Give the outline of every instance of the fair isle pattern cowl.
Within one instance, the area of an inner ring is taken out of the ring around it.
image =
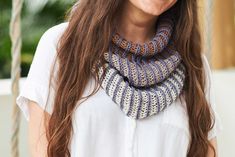
[[[175,48],[171,39],[174,24],[173,19],[169,16],[164,16],[158,20],[157,24],[156,35],[151,41],[143,44],[134,43],[123,38],[118,33],[114,33],[110,44],[109,51],[104,53],[104,58],[106,62],[104,65],[99,67],[99,78],[104,76],[100,84],[101,86],[112,99],[126,115],[134,119],[142,119],[156,114],[162,111],[175,101],[180,95],[183,89],[185,78],[186,69],[182,61],[182,59],[179,53]]]

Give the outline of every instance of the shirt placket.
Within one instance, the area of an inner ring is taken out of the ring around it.
[[[136,126],[136,120],[129,118],[128,121],[128,125],[127,129],[128,127],[127,131],[128,130],[127,134],[126,143],[127,149],[126,153],[126,157],[136,157],[136,149],[134,148],[135,144],[135,140]]]

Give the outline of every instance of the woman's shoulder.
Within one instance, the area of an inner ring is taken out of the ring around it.
[[[53,26],[44,31],[44,32],[41,36],[36,48],[36,51],[34,55],[34,60],[38,60],[39,61],[44,62],[48,61],[49,64],[55,56],[56,55],[58,42],[60,38],[66,29],[68,25],[68,22],[64,22]],[[44,59],[43,57],[44,55]]]
[[[31,65],[26,79],[23,86],[21,86],[21,90],[20,93],[17,98],[17,105],[19,106],[27,120],[29,120],[29,110],[27,104],[29,103],[29,99],[35,102],[50,114],[52,113],[53,103],[52,104],[53,99],[53,95],[47,95],[50,94],[54,94],[53,90],[49,93],[49,82],[51,70],[51,68],[54,62],[56,51],[56,45],[60,37],[68,26],[68,22],[64,22],[51,27],[44,32],[39,41],[37,45]],[[46,106],[47,100],[48,99],[48,106]]]
[[[66,29],[68,25],[68,22],[63,22],[58,24],[57,24],[49,28],[45,31],[41,37],[41,40],[46,41],[45,43],[52,42],[55,44],[57,43],[59,39]]]

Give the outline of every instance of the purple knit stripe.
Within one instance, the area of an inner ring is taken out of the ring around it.
[[[167,60],[166,64],[168,65],[168,69],[173,71],[170,72],[172,72],[178,67],[176,66],[180,63],[174,64],[173,65],[174,61],[170,56],[168,61],[167,59],[166,62]],[[166,75],[168,76],[171,74]],[[170,60],[170,61],[169,62],[169,60]]]
[[[133,110],[133,98],[134,94],[134,90],[131,86],[131,98],[130,103],[131,101],[127,115],[129,116]]]
[[[180,73],[176,70],[174,71],[175,75],[177,75],[180,79],[180,80],[184,80],[184,79]],[[174,78],[176,77],[171,77],[174,82],[175,80],[176,84],[181,85],[181,83],[177,80],[179,79]],[[179,67],[180,71],[182,71],[182,69],[183,68]],[[180,86],[179,89],[183,88],[183,86]],[[175,90],[176,88],[174,84]],[[176,92],[176,93],[180,94],[177,92]],[[180,65],[179,64],[179,66],[180,66]]]
[[[137,57],[137,61],[136,64],[140,67],[138,68],[143,69],[143,65],[142,67],[140,61],[141,58]],[[141,79],[139,75],[140,80],[139,78],[140,82],[142,78]],[[146,78],[146,74],[144,77]],[[141,84],[142,83],[138,84],[141,85]],[[142,71],[144,70],[139,70]],[[145,74],[145,73],[144,72],[144,74]]]
[[[174,61],[171,56],[169,57],[167,57],[165,53],[162,53],[161,56],[162,56],[166,59],[171,60],[169,61],[168,61],[167,65],[169,66],[170,64],[170,68],[171,68],[175,69],[177,64],[175,63],[178,63]],[[169,53],[168,50],[168,49],[167,47],[165,51]]]
[[[118,58],[119,68],[120,66],[120,72],[123,72],[122,65],[122,63],[121,58],[119,54],[117,54]]]
[[[144,76],[147,82],[147,85],[151,84],[149,82],[149,77],[148,79],[147,74],[146,70],[147,72],[146,68],[146,64],[148,64],[144,61],[143,60],[144,66],[142,66],[144,72]]]
[[[163,42],[165,46],[165,43],[169,43],[169,39],[170,40],[166,35],[163,35],[163,33],[159,35],[163,40],[165,42]],[[166,48],[168,46],[163,47]]]
[[[153,64],[158,70],[160,74],[160,80],[163,80],[164,79],[163,74],[163,73],[160,66],[157,64]]]
[[[141,75],[135,75],[137,72],[140,73],[140,71],[143,72],[144,78],[149,83],[146,85],[150,85],[151,78],[149,77],[148,76],[152,74],[152,70],[154,72],[155,76],[159,76],[158,75],[162,77],[161,79],[159,79],[156,77],[153,78],[156,82],[157,83],[161,82],[163,77],[164,78],[165,78],[176,68],[179,63],[180,59],[179,61],[174,61],[173,58],[175,56],[168,56],[168,58],[164,58],[164,56],[167,54],[163,53],[158,55],[162,57],[156,62],[158,63],[153,62],[154,59],[152,58],[150,59],[150,63],[147,63],[147,62],[146,58],[142,58],[145,61],[142,63],[139,62],[141,61],[138,61],[140,67],[137,66],[135,61],[134,59],[134,55],[132,55],[132,62],[133,66],[138,67],[133,69],[130,66],[131,62],[127,57],[123,58],[118,57],[118,54],[116,58],[118,62],[122,62],[122,67],[116,67],[115,63],[114,61],[110,61],[111,65],[115,67],[122,73],[120,74],[125,74],[124,77],[125,75],[128,79],[130,84],[136,86],[143,86],[143,84],[137,83],[137,79],[133,75],[138,76],[138,82],[140,79]],[[161,76],[158,68],[153,68],[157,66],[153,64],[159,64],[157,65],[161,68],[163,76]],[[111,56],[109,56],[109,60],[115,60],[111,58],[113,57]],[[124,52],[126,56],[126,54],[128,52]],[[151,63],[154,66],[150,66]],[[175,67],[170,67],[170,66],[174,66]],[[128,70],[128,73],[125,72]],[[145,73],[148,72],[149,70],[149,73]],[[170,62],[173,61],[173,63]],[[140,60],[140,58],[138,59],[139,60]],[[122,61],[125,60],[124,62]]]
[[[137,51],[135,51],[136,56],[137,55],[140,55],[141,53],[141,49],[140,44],[137,44]]]
[[[165,67],[166,71],[169,73],[168,69],[166,69],[168,68],[164,66],[163,64],[165,64],[161,62],[163,61],[160,59],[158,60],[161,65],[163,65],[162,67]],[[166,73],[162,72],[161,74],[162,78],[162,81],[165,77],[164,74]],[[156,65],[160,67],[157,63]]]
[[[114,78],[118,72],[119,71],[114,71],[111,76],[109,80],[108,81],[106,88],[106,91],[109,91],[111,85]],[[106,94],[111,95],[109,93]]]
[[[159,87],[156,88],[159,90],[161,96],[162,94],[163,98],[163,102],[167,103],[166,102],[166,96],[163,90]],[[160,105],[159,103],[158,108],[159,106],[159,111],[162,111],[164,108],[161,110]],[[166,105],[165,104],[165,106],[166,106]]]
[[[167,47],[167,52],[173,55],[179,55],[179,54],[175,47],[173,42],[172,41],[168,41],[170,42],[168,48]],[[180,57],[181,59],[181,56]]]
[[[150,67],[150,64],[147,64],[148,68],[151,72],[153,75],[155,83],[156,81],[157,83],[157,78],[156,74],[155,74],[153,69],[151,65]]]
[[[170,98],[170,100],[173,100],[173,96],[172,96],[170,91],[166,84],[162,84],[164,83],[160,84],[166,88],[166,94],[167,92]]]
[[[161,36],[163,35],[159,34],[159,40],[157,42],[158,45],[160,45],[160,51],[158,52],[160,52],[165,48],[164,45],[164,41],[163,43]]]
[[[151,42],[153,46],[153,51],[155,55],[157,53],[156,50],[155,42],[151,41],[149,42]]]
[[[159,36],[162,36],[168,44],[170,42],[168,42],[170,39],[171,38],[167,37],[166,33],[167,34],[171,34],[172,32],[172,30],[168,28],[169,29],[165,28],[162,28],[161,32],[160,32]]]
[[[160,63],[163,64],[167,72],[167,74],[170,74],[169,68],[165,61],[163,60],[165,59],[160,59]]]
[[[154,72],[153,74],[153,69],[152,68],[149,64],[149,62],[148,64],[146,58],[143,58],[144,62],[147,67],[146,68],[147,70],[146,71],[148,70],[149,74],[148,75],[154,74],[152,75],[154,75],[154,79],[156,82],[156,78]],[[150,79],[149,82],[148,86],[149,85],[150,87]],[[151,79],[150,78],[150,77],[147,78]],[[146,73],[147,73],[148,72],[146,72]]]
[[[145,51],[143,55],[143,57],[147,56],[148,54],[149,48],[148,50],[148,45],[145,43],[144,42]]]
[[[139,96],[140,100],[138,106],[137,113],[137,117],[135,118],[139,119],[139,118],[140,114],[139,116],[140,112],[140,111],[142,107],[142,95],[139,89],[137,89]]]
[[[160,73],[158,69],[155,65],[155,62],[154,61],[150,61],[151,66],[152,64],[151,68],[153,69],[154,68],[153,72],[154,72],[155,79],[159,81],[156,82],[160,82],[161,81],[160,74],[158,73]]]
[[[174,68],[174,69],[178,68],[176,67],[180,65],[180,62],[182,62],[182,59],[179,53],[176,51],[177,53],[174,54],[177,59],[177,61],[173,62],[175,61],[171,61],[171,63]],[[167,51],[172,53],[172,51],[169,50]],[[173,60],[173,59],[172,58],[172,60]],[[176,63],[177,63],[177,64],[176,65]]]
[[[184,80],[181,74],[176,70],[175,72],[177,76],[178,75],[179,78],[180,76],[180,80]],[[179,85],[181,84],[178,80],[178,79],[172,77],[172,79],[176,81]],[[183,70],[183,69],[181,65],[179,65],[179,68],[182,72]],[[182,89],[182,86],[181,87]]]
[[[167,43],[169,42],[169,37],[168,37],[165,35],[165,29],[164,32],[160,33],[162,34],[159,34],[160,37],[161,35],[164,40],[166,44]],[[170,31],[168,29],[166,32],[170,34]],[[162,31],[163,31],[164,30],[162,30]],[[164,33],[164,34],[163,35],[163,33]]]
[[[168,48],[166,50],[167,54],[168,53],[175,56],[177,58],[179,59],[177,60],[182,60],[181,55],[177,52],[179,51],[174,51]],[[169,58],[172,60],[171,64],[175,65],[175,62],[177,61],[173,61],[171,57]]]
[[[167,33],[171,33],[173,31],[173,27],[169,26],[168,24],[167,26],[163,26],[159,32],[157,33],[167,32]],[[164,34],[165,34],[166,33],[164,33]]]
[[[148,98],[147,111],[147,115],[146,116],[148,117],[150,112],[151,106],[150,108],[151,104],[151,101],[150,94],[151,93],[147,92]],[[149,90],[148,89],[148,91],[149,91]]]
[[[122,58],[124,58],[125,59],[127,55],[127,51],[126,50],[122,51],[122,55],[121,53]]]
[[[181,83],[175,78],[173,78],[171,79],[180,85]],[[183,87],[181,86],[177,88],[181,89]],[[179,76],[180,76],[180,74],[176,74]],[[179,92],[176,93],[179,94]],[[176,73],[177,73],[177,72],[176,71]]]
[[[130,62],[127,56],[126,59],[126,60],[128,68],[128,73],[129,77],[127,78],[130,78],[129,81],[130,84],[133,84],[132,80],[133,82],[133,79],[132,74],[133,76],[132,72],[133,72],[130,67]],[[128,47],[127,51],[129,51],[131,47],[131,46],[128,42]]]
[[[172,30],[171,30],[170,26],[164,26],[159,30],[158,30],[157,34],[153,39],[153,41],[156,41],[154,42],[158,41],[160,36],[162,36],[166,37],[167,40],[165,41],[169,41],[169,37],[166,35],[166,31],[168,34],[171,34]]]
[[[117,103],[116,96],[117,98],[117,91],[119,91],[120,85],[120,84],[123,80],[122,76],[118,81],[116,88],[115,88],[112,100],[116,103]]]
[[[123,102],[125,99],[127,87],[129,86],[129,83],[128,82],[124,82],[126,83],[125,86],[123,93],[122,92],[122,96],[121,99],[122,97],[120,104],[120,108],[123,109],[123,105],[124,103]]]
[[[157,35],[153,38],[156,42],[157,40],[156,39],[158,35],[162,32],[163,29],[171,30],[171,28],[172,28],[170,23],[168,22],[160,22],[158,26],[158,28],[156,32]]]
[[[158,41],[162,39],[158,36],[156,38],[156,41],[152,41],[156,44],[154,44],[156,47],[157,52],[155,53],[157,53],[161,52],[161,48],[162,49],[160,44],[158,43],[161,41]]]
[[[140,84],[141,80],[139,70],[138,71],[139,67],[138,64],[135,62],[133,62],[135,65],[137,73],[138,83],[136,84]],[[132,59],[133,59],[133,58],[132,57]]]
[[[166,80],[166,83],[167,81],[170,85],[172,90],[173,89],[176,94],[178,94],[178,92],[175,86],[170,80]]]
[[[155,96],[156,94],[157,104],[157,113],[161,112],[160,111],[160,104],[159,100],[158,95],[155,89],[151,87],[150,90],[150,91],[154,92]]]
[[[174,69],[176,69],[178,65],[179,65],[182,60],[182,58],[180,54],[179,55],[178,51],[172,51],[171,49],[167,49],[165,50],[176,58],[176,60],[175,58],[174,61],[172,57],[169,57],[171,65]]]
[[[158,112],[162,111],[161,110],[160,102],[160,98],[158,98],[159,105],[158,103],[157,108],[158,106]],[[161,91],[160,94],[161,96]],[[158,89],[158,88],[157,87],[157,89]],[[161,89],[160,88],[160,90],[161,90]]]
[[[113,60],[112,60],[112,53],[111,50],[109,50],[109,62],[113,67],[115,67]],[[117,52],[117,50],[115,50],[115,53]],[[110,48],[111,49],[111,48]]]
[[[120,37],[117,42],[117,43],[119,46],[122,41],[123,40],[122,37]]]
[[[171,26],[172,24],[171,25],[168,21],[168,23],[162,24],[164,23],[160,24],[161,30],[160,29],[158,33],[162,33],[160,32],[167,30],[165,31],[169,32],[173,31],[173,27]]]
[[[122,69],[122,65],[124,65],[120,63],[122,63],[121,58],[117,52],[119,50],[117,49],[118,50],[114,52],[117,56],[119,64],[120,70],[121,73],[124,74],[125,74],[124,71],[124,69]],[[111,53],[109,56],[109,60],[111,61],[109,61],[114,68],[115,66],[113,60],[111,58]],[[124,56],[126,55],[125,52],[121,55]],[[129,75],[130,69],[127,69],[129,70],[128,73]],[[118,56],[119,56],[119,57],[118,58]],[[126,60],[126,57],[125,58]]]

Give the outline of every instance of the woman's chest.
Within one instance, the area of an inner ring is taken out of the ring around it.
[[[114,103],[112,99],[106,94],[104,89],[100,88],[95,94],[91,96],[78,106],[75,112],[75,122],[77,129],[82,126],[86,128],[88,124],[93,128],[102,126],[103,129],[112,129],[123,130],[124,128],[128,129],[128,127],[132,129],[138,125],[138,129],[147,130],[151,129],[152,130],[157,128],[162,125],[168,125],[176,127],[181,129],[188,133],[188,118],[186,110],[185,102],[182,98],[180,102],[179,98],[168,107],[164,111],[152,116],[140,120],[136,120],[129,117],[122,111],[118,105]]]
[[[150,156],[160,156],[164,157],[170,151],[163,145],[171,145],[171,151],[181,155],[186,153],[189,140],[188,121],[186,110],[183,103],[181,103],[178,99],[161,113],[149,117],[141,120],[136,120],[126,116],[122,111],[117,104],[115,104],[102,88],[93,95],[79,105],[75,112],[73,120],[74,134],[73,142],[75,147],[78,148],[73,152],[77,155],[89,157],[94,156],[107,156],[123,157],[138,156],[142,157],[147,153],[151,154]],[[176,146],[172,146],[176,144]]]

